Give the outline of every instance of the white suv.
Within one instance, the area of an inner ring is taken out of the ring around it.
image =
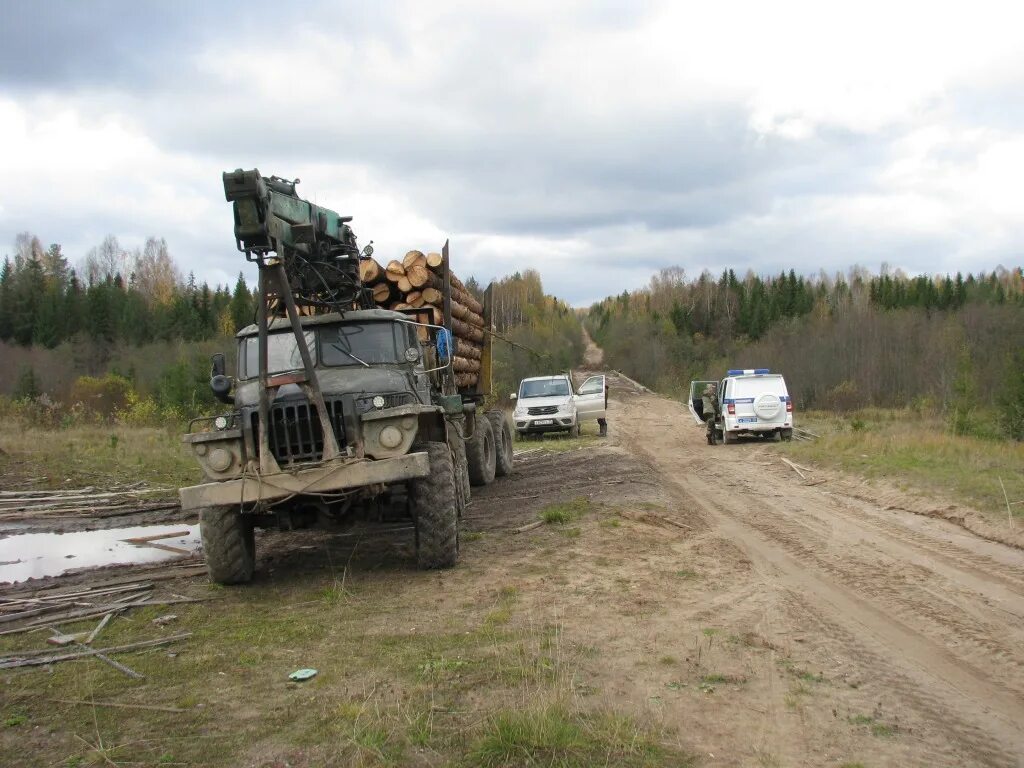
[[[735,442],[740,434],[768,436],[774,435],[783,440],[791,440],[794,420],[793,403],[782,374],[772,374],[768,368],[759,369],[729,370],[726,377],[717,385],[721,414],[716,420],[715,429],[711,439],[720,437],[724,443]],[[704,425],[702,395],[706,386],[715,382],[693,381],[690,388],[689,409],[697,424]]]
[[[606,388],[605,375],[599,374],[588,377],[574,393],[570,374],[555,375],[528,378],[521,381],[518,394],[513,393],[510,398],[517,402],[513,415],[516,430],[520,437],[552,431],[567,431],[570,436],[579,436],[580,422],[605,418]]]

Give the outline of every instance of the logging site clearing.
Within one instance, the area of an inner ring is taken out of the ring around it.
[[[453,570],[417,571],[411,526],[330,534],[259,532],[254,583],[231,589],[210,584],[199,556],[187,552],[161,563],[72,571],[65,576],[3,586],[0,643],[3,719],[0,752],[17,765],[635,765],[868,766],[891,765],[1017,765],[1024,748],[1024,538],[1015,527],[968,530],[969,509],[845,474],[783,460],[789,445],[752,441],[710,449],[680,405],[610,372],[609,438],[599,439],[592,424],[580,439],[517,443],[515,470],[503,482],[475,490],[464,515],[460,562]],[[186,533],[195,522],[157,501],[132,515],[24,523],[4,533],[165,524]],[[290,673],[317,670],[307,682],[292,682]]]

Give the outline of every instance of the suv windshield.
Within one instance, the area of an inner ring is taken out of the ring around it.
[[[566,396],[570,395],[568,384],[565,379],[548,379],[544,380],[522,381],[520,391],[520,398],[548,397],[557,396]]]

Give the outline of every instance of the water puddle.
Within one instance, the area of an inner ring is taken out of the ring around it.
[[[16,583],[32,578],[61,575],[69,570],[114,565],[158,563],[191,556],[200,550],[199,525],[172,525],[142,526],[64,533],[15,534],[0,540],[0,582]],[[124,541],[133,538],[139,543]]]

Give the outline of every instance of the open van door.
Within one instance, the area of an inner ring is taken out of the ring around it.
[[[606,378],[603,374],[589,377],[580,385],[574,398],[576,406],[578,422],[606,418],[605,396]]]
[[[707,386],[712,385],[717,386],[718,382],[708,381],[691,381],[689,393],[688,405],[688,409],[697,425],[704,426],[705,422],[703,418],[703,403],[702,396],[704,391]]]

